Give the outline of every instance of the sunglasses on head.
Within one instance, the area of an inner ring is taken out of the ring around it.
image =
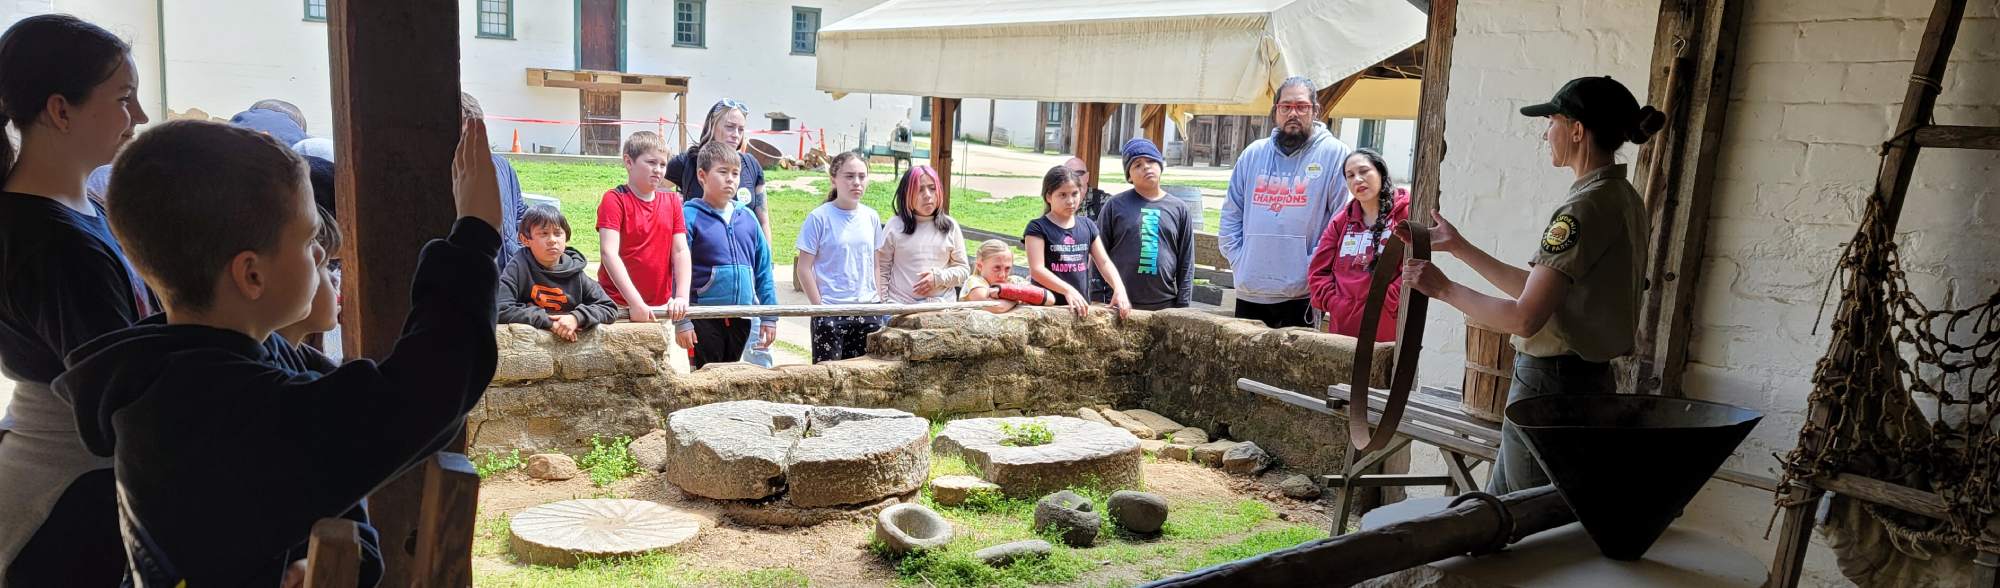
[[[746,104],[734,99],[729,98],[725,98],[717,102],[714,110],[718,112],[724,109],[733,109],[741,112],[747,115],[750,111]]]

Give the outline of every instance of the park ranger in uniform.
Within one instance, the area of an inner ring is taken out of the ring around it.
[[[1646,208],[1627,177],[1627,166],[1615,162],[1618,149],[1627,143],[1642,144],[1663,126],[1665,116],[1650,106],[1640,106],[1626,87],[1608,77],[1586,77],[1570,81],[1547,103],[1521,108],[1522,115],[1549,119],[1546,134],[1555,167],[1571,168],[1576,177],[1563,203],[1555,209],[1536,238],[1536,253],[1528,270],[1500,261],[1461,238],[1458,230],[1433,211],[1432,250],[1455,255],[1507,296],[1491,297],[1456,283],[1427,261],[1412,259],[1405,263],[1404,284],[1456,308],[1470,321],[1491,325],[1517,336],[1517,352],[1508,402],[1546,395],[1616,391],[1609,360],[1631,353],[1634,344],[1645,252]],[[1501,494],[1550,483],[1546,474],[1529,453],[1523,438],[1511,422],[1503,423],[1500,449],[1487,492]]]

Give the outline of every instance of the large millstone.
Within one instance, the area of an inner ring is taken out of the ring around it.
[[[750,400],[718,403],[672,412],[667,418],[668,454],[664,472],[668,482],[689,493],[709,498],[729,500],[764,499],[783,493],[790,503],[801,508],[864,503],[911,492],[921,487],[929,468],[929,454],[925,447],[929,421],[899,410],[821,407]]]
[[[933,440],[933,449],[945,455],[959,454],[987,480],[999,485],[1004,494],[1015,497],[1034,497],[1073,486],[1092,485],[1107,490],[1133,488],[1138,485],[1142,464],[1139,440],[1125,429],[1072,417],[1046,416],[969,419],[951,421]],[[1021,447],[1003,445],[1002,423],[1019,427],[1038,422],[1053,432],[1053,441],[1044,445]]]
[[[626,499],[582,499],[551,503],[531,508],[515,515],[510,522],[511,548],[517,559],[524,564],[571,567],[587,559],[634,556],[667,550],[693,538],[700,529],[700,520],[692,515],[657,503]]]

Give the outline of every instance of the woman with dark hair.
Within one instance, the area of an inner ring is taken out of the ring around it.
[[[127,566],[118,524],[111,459],[90,453],[81,442],[75,413],[49,386],[65,369],[64,356],[93,338],[125,327],[157,311],[152,295],[127,262],[106,221],[104,209],[86,196],[84,182],[93,169],[110,162],[138,125],[148,122],[137,95],[138,79],[128,44],[100,27],[68,15],[39,15],[20,20],[0,38],[0,126],[11,123],[21,140],[18,149],[0,128],[0,271],[9,285],[0,289],[0,369],[18,384],[0,426],[0,586],[117,586]]]
[[[877,288],[890,301],[905,304],[956,301],[955,289],[971,274],[961,230],[941,208],[937,171],[927,165],[914,165],[897,185],[894,201],[894,216],[887,221],[883,233],[883,241],[876,254]]]
[[[1650,106],[1641,106],[1625,86],[1605,76],[1574,79],[1559,90],[1550,102],[1521,108],[1522,115],[1549,119],[1545,139],[1551,148],[1553,166],[1570,168],[1576,177],[1565,200],[1550,216],[1528,270],[1500,261],[1462,238],[1456,228],[1434,213],[1431,250],[1450,254],[1467,264],[1506,296],[1490,296],[1454,282],[1432,263],[1412,258],[1405,263],[1403,284],[1460,310],[1469,321],[1488,325],[1519,337],[1508,402],[1546,395],[1615,391],[1609,362],[1633,350],[1645,253],[1646,210],[1615,154],[1626,143],[1642,144],[1664,125],[1664,115]],[[1518,430],[1504,422],[1499,454],[1486,492],[1499,494],[1550,483],[1546,474],[1528,451]]]
[[[1376,342],[1393,341],[1396,335],[1395,322],[1398,311],[1400,286],[1392,282],[1378,316],[1363,316],[1375,261],[1383,247],[1384,237],[1393,235],[1387,228],[1408,219],[1409,196],[1406,191],[1393,185],[1385,162],[1379,153],[1363,147],[1350,155],[1344,164],[1344,176],[1351,199],[1328,223],[1309,262],[1308,281],[1310,301],[1313,307],[1326,313],[1326,332],[1355,337],[1367,321],[1377,321]]]

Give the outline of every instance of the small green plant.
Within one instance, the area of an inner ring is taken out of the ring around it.
[[[1037,420],[1019,425],[1004,422],[1000,424],[1000,429],[1004,437],[1000,444],[1007,446],[1024,447],[1044,445],[1053,442],[1053,433],[1045,424]]]
[[[594,484],[599,487],[603,487],[622,479],[638,474],[640,467],[628,446],[631,441],[630,437],[619,437],[608,442],[602,438],[594,435],[591,440],[592,449],[579,460],[579,466],[588,472]]]
[[[477,475],[483,480],[502,473],[522,468],[525,464],[518,449],[505,454],[500,453],[489,450],[475,467]]]

